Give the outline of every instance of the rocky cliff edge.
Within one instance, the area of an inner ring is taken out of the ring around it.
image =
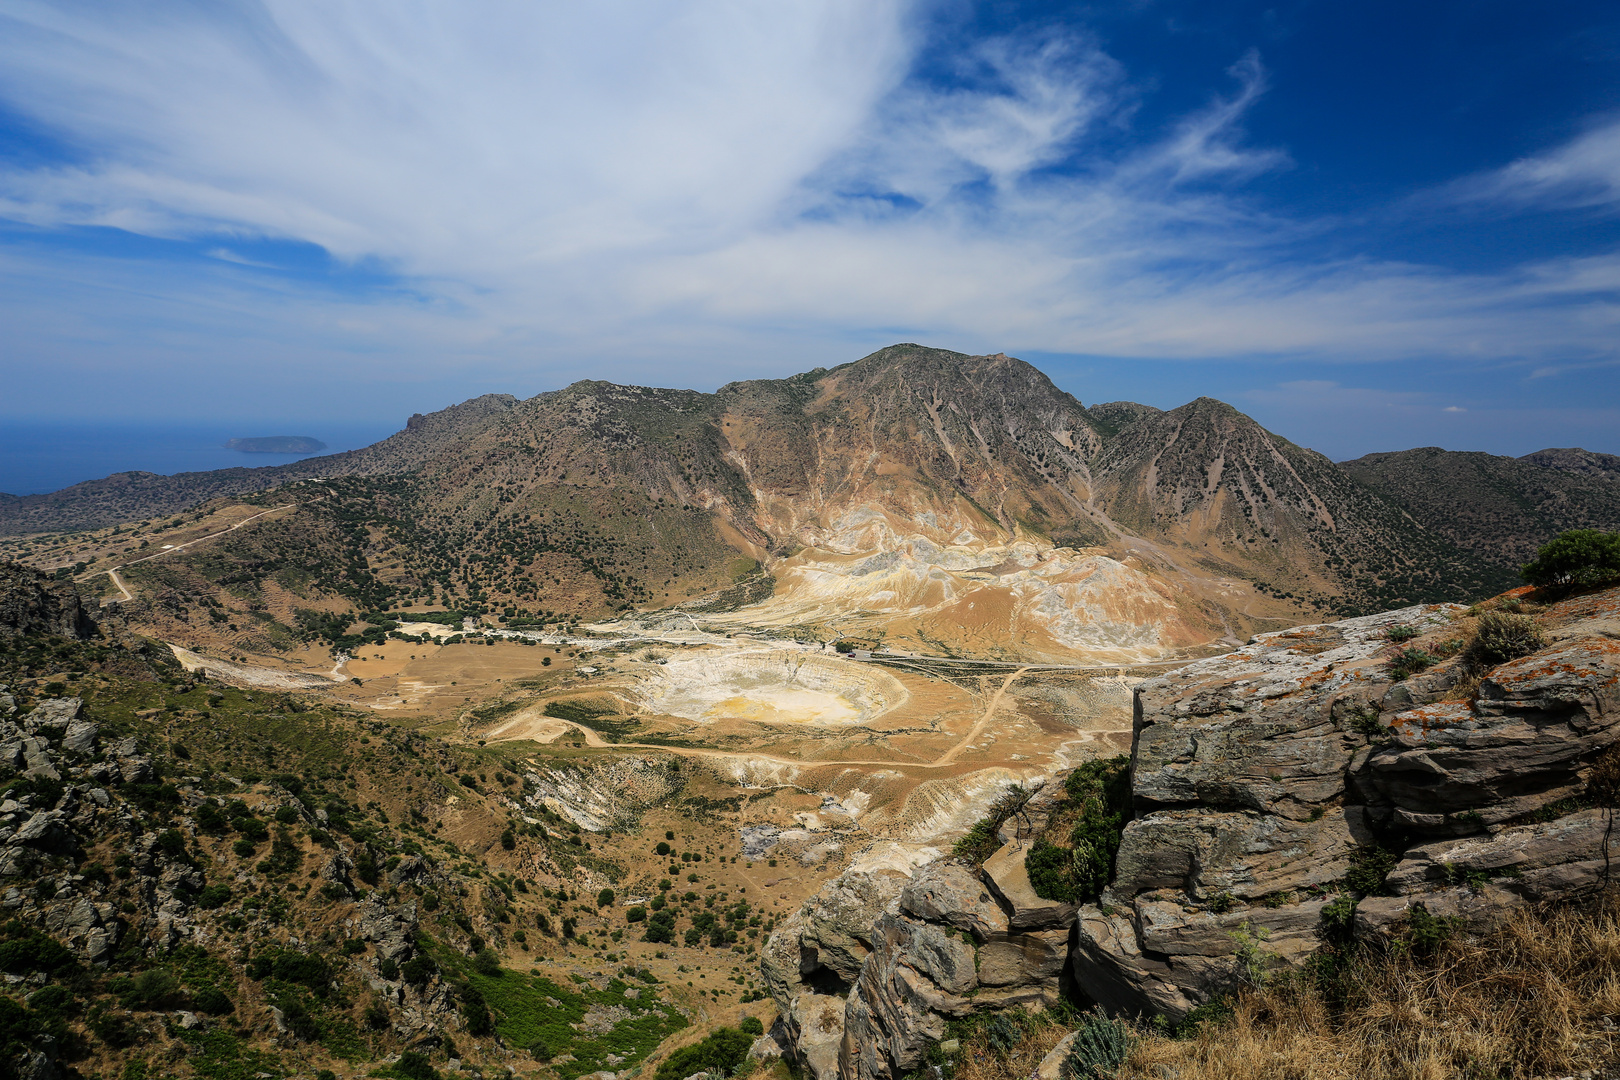
[[[1379,938],[1400,932],[1417,904],[1432,916],[1486,920],[1527,902],[1578,897],[1610,882],[1614,807],[1620,796],[1620,588],[1539,607],[1511,596],[1484,606],[1528,626],[1528,654],[1491,664],[1473,647],[1483,609],[1430,604],[1261,636],[1235,652],[1189,665],[1138,687],[1131,771],[1132,818],[1124,828],[1112,880],[1096,902],[1075,907],[1035,895],[1023,859],[1062,790],[1050,782],[1002,832],[1003,847],[980,867],[920,853],[857,864],[814,897],[770,938],[761,966],[784,1016],[778,1035],[817,1080],[885,1080],[916,1068],[950,1019],[1015,1006],[1041,1008],[1066,995],[1120,1014],[1178,1019],[1262,970],[1298,966],[1335,933]]]

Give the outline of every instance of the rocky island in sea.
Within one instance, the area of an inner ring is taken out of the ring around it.
[[[306,436],[279,435],[275,436],[244,438],[232,438],[224,444],[225,448],[248,453],[301,454],[317,453],[327,448],[327,444],[319,440]]]

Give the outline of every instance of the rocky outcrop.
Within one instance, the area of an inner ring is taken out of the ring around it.
[[[1076,908],[1035,896],[1022,860],[1030,839],[1015,833],[980,869],[954,859],[936,859],[908,871],[903,861],[888,859],[870,870],[858,863],[822,889],[770,936],[761,966],[784,1017],[787,1040],[799,1064],[819,1080],[872,1080],[899,1075],[919,1067],[929,1046],[943,1037],[946,1022],[980,1011],[1018,1007],[1040,1009],[1058,1002]]]
[[[1364,854],[1393,849],[1398,858],[1375,895],[1360,899],[1353,926],[1362,935],[1390,933],[1417,901],[1431,913],[1484,918],[1528,900],[1565,897],[1609,880],[1612,812],[1580,802],[1595,761],[1620,738],[1620,643],[1612,632],[1618,592],[1553,606],[1541,619],[1551,630],[1548,647],[1486,672],[1471,700],[1455,692],[1463,673],[1456,660],[1400,682],[1390,678],[1391,627],[1442,637],[1462,608],[1426,606],[1264,636],[1231,654],[1193,664],[1138,687],[1133,764],[1134,818],[1125,829],[1112,883],[1099,903],[1082,910],[1071,966],[1079,989],[1114,1011],[1179,1016],[1235,985],[1249,965],[1296,965],[1320,946],[1322,909],[1347,890],[1346,877]]]
[[[763,968],[784,1014],[791,1051],[817,1080],[883,1080],[915,1070],[948,1021],[977,1011],[1050,1005],[1066,990],[1113,1013],[1177,1019],[1263,970],[1299,966],[1324,944],[1324,917],[1367,938],[1396,932],[1417,902],[1434,915],[1488,920],[1524,902],[1572,897],[1607,884],[1620,852],[1613,821],[1620,772],[1620,589],[1556,604],[1539,616],[1547,646],[1485,672],[1466,672],[1455,658],[1404,680],[1391,677],[1391,660],[1404,647],[1457,652],[1467,612],[1459,605],[1427,605],[1262,636],[1231,654],[1194,663],[1137,687],[1132,769],[1132,818],[1124,828],[1111,882],[1096,903],[1079,906],[1041,898],[1030,884],[1024,856],[1059,804],[1051,783],[1003,826],[1003,846],[978,868],[948,859],[881,876],[852,869],[814,897],[770,938]]]
[[[598,832],[632,823],[643,807],[668,798],[685,785],[685,774],[669,768],[669,761],[639,757],[617,757],[605,763],[570,767],[547,767],[526,771],[525,779],[530,792],[523,800],[528,807],[537,810],[543,807],[587,831]]]
[[[0,562],[0,637],[28,634],[45,634],[84,640],[94,634],[95,625],[83,608],[81,599],[72,582],[59,580],[31,567],[18,563]]]

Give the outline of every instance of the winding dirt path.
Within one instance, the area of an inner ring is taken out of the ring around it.
[[[118,567],[114,567],[105,571],[108,575],[113,585],[122,593],[121,600],[125,602],[133,601],[133,595],[129,590],[126,584],[117,573]]]
[[[939,767],[953,763],[959,755],[966,747],[980,736],[993,720],[994,714],[1007,690],[1015,680],[1030,670],[1030,666],[1023,666],[1008,675],[991,698],[982,717],[978,720],[962,739],[932,763],[929,767]]]
[[[90,580],[105,573],[122,594],[120,599],[125,602],[132,601],[134,597],[118,574],[119,570],[164,556],[171,555],[208,540],[223,536],[267,515],[279,511],[293,508],[297,504],[283,504],[260,512],[243,519],[226,528],[162,550],[141,558],[85,574],[73,579],[76,583]]]

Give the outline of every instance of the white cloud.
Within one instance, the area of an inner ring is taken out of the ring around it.
[[[821,362],[894,339],[929,340],[954,347],[1195,358],[1243,355],[1374,360],[1437,354],[1490,361],[1536,356],[1545,368],[1612,359],[1620,338],[1620,258],[1555,260],[1482,276],[1369,260],[1320,261],[1300,254],[1321,223],[1272,216],[1242,195],[1241,182],[1290,164],[1283,150],[1248,145],[1242,121],[1266,87],[1260,57],[1244,55],[1206,104],[1161,135],[1119,140],[1139,91],[1118,63],[1083,35],[1049,33],[964,46],[949,84],[906,78],[923,43],[908,0],[609,0],[579,4],[259,0],[230,6],[0,0],[0,97],[83,152],[73,167],[0,171],[0,215],[46,227],[94,223],[162,237],[205,238],[209,267],[141,275],[120,261],[13,254],[0,314],[41,356],[101,339],[88,355],[197,355],[256,334],[255,356],[292,374],[291,354],[388,366],[389,378],[433,380],[443,368],[591,375],[701,384],[810,359]],[[258,236],[311,242],[347,260],[375,260],[403,278],[402,290],[346,298],[307,284],[230,277]],[[1523,176],[1600,176],[1606,152],[1597,132]]]
[[[873,101],[899,81],[909,56],[902,30],[904,0],[780,0],[763,6],[735,0],[538,4],[508,0],[485,4],[267,1],[237,5],[130,5],[19,1],[0,25],[0,94],[89,152],[83,167],[5,175],[7,213],[30,221],[95,223],[176,236],[221,227],[308,240],[347,258],[378,254],[410,273],[494,279],[527,265],[561,262],[608,251],[702,243],[754,226],[866,119]]]
[[[1544,153],[1525,157],[1503,168],[1462,181],[1450,189],[1450,194],[1464,201],[1507,202],[1566,208],[1591,207],[1620,204],[1620,119],[1611,117],[1566,143]]]

